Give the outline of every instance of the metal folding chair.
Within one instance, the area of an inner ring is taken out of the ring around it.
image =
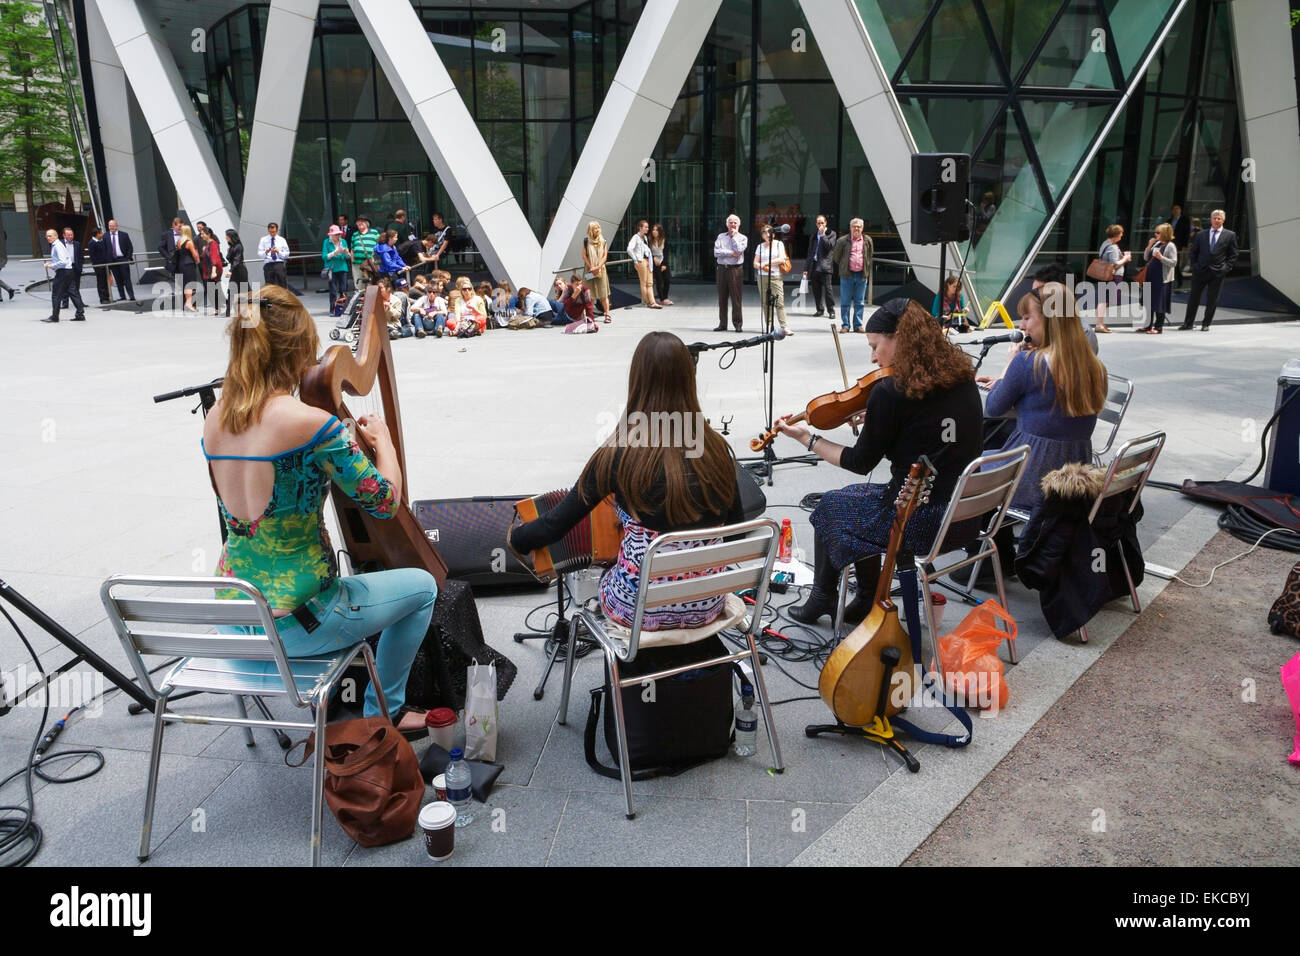
[[[994,540],[1021,479],[1027,461],[1029,446],[1023,445],[1012,449],[980,457],[971,462],[959,477],[930,551],[913,559],[921,582],[925,616],[936,659],[938,638],[931,587],[941,576],[973,563],[972,577],[974,581],[984,560],[991,557],[1000,604],[1005,608],[1007,604],[997,546]],[[834,634],[841,637],[850,565],[843,570],[840,578]],[[936,560],[943,554],[965,547],[969,543],[978,543],[978,550],[942,567],[935,567]],[[994,511],[994,516],[987,529],[981,530],[972,523]],[[1019,663],[1014,638],[1007,641],[1010,663]],[[973,593],[969,587],[963,594],[974,601]]]
[[[1107,499],[1132,491],[1132,498],[1128,512],[1135,510],[1147,481],[1166,440],[1166,432],[1156,432],[1131,440],[1123,445],[1109,466],[1101,489],[1088,515],[1088,524],[1092,524],[1103,504]],[[1119,552],[1129,591],[1134,613],[1138,614],[1142,611],[1139,599],[1122,547]],[[1081,641],[1087,642],[1086,626],[1081,626],[1079,630]]]
[[[621,689],[667,678],[690,670],[747,660],[751,663],[754,687],[761,706],[776,773],[784,769],[768,695],[762,673],[756,640],[767,599],[771,572],[779,546],[780,529],[772,519],[761,519],[716,528],[663,534],[656,537],[645,553],[638,582],[637,600],[630,635],[626,639],[606,628],[604,617],[599,612],[583,608],[573,619],[572,641],[585,629],[602,647],[610,671],[612,694],[610,704],[615,716],[621,775],[624,787],[627,819],[635,818],[626,729]],[[753,588],[756,597],[745,626],[748,649],[700,662],[630,678],[621,678],[619,664],[634,662],[639,649],[645,612],[665,605],[703,600]],[[564,685],[557,722],[566,723],[574,654],[566,656]],[[699,574],[680,580],[660,580],[685,574]]]
[[[142,577],[114,576],[101,585],[101,598],[143,691],[154,699],[154,724],[139,859],[148,860],[164,727],[169,722],[244,726],[249,747],[254,745],[252,728],[260,727],[315,731],[312,815],[310,852],[313,867],[320,864],[326,715],[328,699],[354,658],[362,656],[384,712],[388,711],[369,645],[363,641],[330,657],[289,658],[286,654],[271,611],[257,587],[237,578]],[[192,692],[234,696],[239,717],[170,712],[167,708],[173,693]],[[249,718],[244,698],[284,697],[296,707],[312,711],[311,721],[278,720]],[[146,663],[145,656],[183,656],[156,686]],[[238,591],[246,600],[217,599],[217,591]],[[209,628],[225,629],[223,633],[210,633]]]
[[[1108,424],[1110,428],[1104,445],[1099,448],[1094,447],[1093,460],[1099,467],[1105,455],[1109,453],[1117,436],[1128,407],[1132,399],[1134,388],[1132,381],[1110,373],[1107,396],[1103,409],[1099,412],[1094,434]]]

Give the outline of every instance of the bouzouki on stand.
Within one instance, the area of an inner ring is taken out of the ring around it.
[[[299,390],[303,402],[331,413],[347,424],[354,420],[342,396],[377,396],[396,451],[402,474],[401,498],[391,518],[381,520],[368,514],[332,483],[329,491],[355,574],[374,569],[421,568],[433,574],[441,591],[447,576],[447,566],[411,512],[409,493],[410,486],[387,323],[376,285],[366,290],[355,357],[349,345],[337,345],[327,349],[320,362],[306,371]],[[375,452],[355,428],[352,435],[371,460]]]
[[[927,502],[934,479],[934,468],[924,456],[912,466],[895,502],[896,514],[876,588],[872,608],[865,620],[832,651],[819,677],[819,693],[836,718],[836,724],[810,725],[804,729],[809,738],[825,733],[859,734],[902,756],[910,772],[919,772],[919,762],[899,741],[889,720],[909,703],[918,687],[911,637],[900,622],[896,605],[890,599],[894,570],[906,525],[917,506]]]

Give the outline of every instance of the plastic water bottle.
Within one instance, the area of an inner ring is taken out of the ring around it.
[[[444,773],[447,791],[447,798],[457,812],[455,827],[460,828],[469,824],[473,818],[471,783],[471,776],[468,766],[464,763],[462,749],[456,748],[450,752],[451,760]]]
[[[751,684],[742,683],[741,699],[736,708],[735,717],[735,734],[734,751],[738,756],[747,757],[756,754],[756,735],[757,715],[753,709],[754,699],[754,692]]]

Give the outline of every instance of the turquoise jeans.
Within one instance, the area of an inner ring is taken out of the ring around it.
[[[309,657],[333,653],[360,642],[373,633],[380,633],[375,664],[390,713],[394,718],[403,704],[410,667],[427,633],[438,591],[434,577],[422,569],[403,568],[339,578],[335,586],[307,603],[320,625],[308,634],[293,616],[277,619],[277,629],[289,657]],[[363,714],[367,717],[381,715],[373,681],[365,693]]]

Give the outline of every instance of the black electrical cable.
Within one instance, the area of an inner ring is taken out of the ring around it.
[[[98,773],[104,767],[104,755],[96,748],[81,748],[62,751],[56,754],[37,755],[42,745],[50,709],[47,687],[41,719],[24,766],[0,780],[0,790],[18,777],[23,777],[26,797],[25,805],[0,805],[0,837],[0,863],[7,867],[25,866],[38,854],[43,840],[43,832],[35,822],[35,805],[32,779],[34,775],[52,784],[75,782]],[[96,766],[86,772],[68,776],[52,775],[41,769],[44,765],[71,758],[79,759],[85,756],[97,758]],[[4,607],[0,605],[0,611],[13,629],[28,652],[43,680],[47,676],[37,654],[17,623]],[[79,707],[68,713],[70,717]]]

